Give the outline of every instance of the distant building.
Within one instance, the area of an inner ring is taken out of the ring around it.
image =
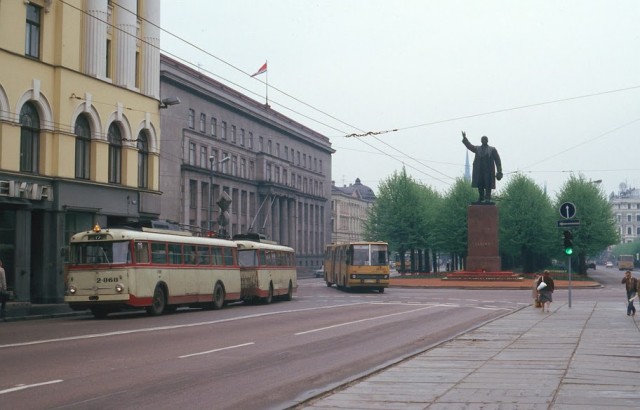
[[[338,187],[333,182],[331,187],[332,219],[333,230],[332,235],[332,243],[340,243],[364,240],[364,224],[367,219],[369,210],[375,202],[376,198],[375,194],[371,188],[362,184],[360,179],[356,178],[355,183],[348,186]]]
[[[611,194],[609,203],[610,202],[620,237],[622,243],[632,242],[640,237],[640,190],[633,188],[627,188],[623,183],[618,194]]]
[[[203,235],[213,234],[224,236],[250,232],[265,234],[267,238],[295,248],[299,268],[321,266],[324,247],[331,237],[330,206],[331,156],[334,151],[328,138],[281,114],[267,105],[260,103],[182,63],[163,55],[161,59],[160,85],[163,95],[177,96],[182,103],[162,113],[163,140],[160,165],[162,214],[161,219],[171,220]],[[228,210],[221,212],[220,201],[223,197],[228,204]]]
[[[8,285],[19,301],[46,303],[62,301],[64,292],[64,250],[72,233],[91,228],[96,222],[105,227],[133,220],[158,218],[159,214],[160,93],[159,80],[160,2],[153,0],[41,0],[19,1],[0,1],[0,149],[0,254],[7,276]]]

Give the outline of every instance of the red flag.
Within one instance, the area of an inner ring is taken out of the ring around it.
[[[267,62],[265,62],[259,69],[256,73],[255,73],[250,77],[254,77],[256,76],[264,73],[267,72]]]

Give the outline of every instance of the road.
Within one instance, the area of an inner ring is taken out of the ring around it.
[[[325,286],[321,279],[300,279],[298,292],[293,301],[256,306],[237,304],[219,311],[181,310],[171,315],[151,317],[139,312],[112,316],[105,320],[96,320],[88,316],[5,323],[0,328],[0,402],[3,408],[40,409],[62,408],[67,409],[176,408],[186,406],[191,409],[285,408],[348,381],[422,351],[482,323],[531,303],[531,291],[525,290],[390,289],[383,293],[347,293]],[[582,292],[574,292],[575,297],[584,297]]]

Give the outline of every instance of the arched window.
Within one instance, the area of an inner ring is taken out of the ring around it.
[[[116,123],[112,123],[109,128],[108,132],[109,152],[109,183],[114,183],[121,184],[121,173],[122,151],[122,138],[120,129]]]
[[[39,153],[40,119],[36,108],[32,103],[28,102],[21,108],[20,119],[21,128],[20,153],[20,171],[25,172],[38,173]]]
[[[141,131],[138,136],[137,140],[138,158],[138,187],[143,188],[148,188],[148,158],[149,154],[147,137],[145,133]]]
[[[91,134],[91,129],[86,116],[80,115],[76,120],[74,132],[76,136],[75,151],[75,177],[82,179],[90,179],[90,156]]]

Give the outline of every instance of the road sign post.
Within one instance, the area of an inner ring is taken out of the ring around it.
[[[560,215],[565,219],[559,220],[557,226],[559,228],[571,228],[580,226],[580,221],[577,219],[573,219],[576,214],[576,208],[574,204],[570,202],[566,202],[559,206]],[[569,230],[565,232],[565,252],[567,255],[568,288],[568,307],[571,308],[572,304],[572,283],[571,262],[572,244],[571,242],[572,236]],[[571,252],[567,252],[567,232],[568,232],[570,236],[568,240],[569,242]]]

